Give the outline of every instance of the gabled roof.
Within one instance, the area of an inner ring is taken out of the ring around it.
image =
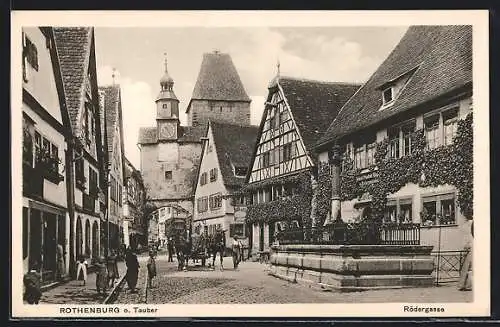
[[[233,165],[237,167],[243,167],[250,169],[251,159],[255,142],[258,135],[259,127],[246,125],[244,126],[210,121],[210,125],[212,131],[219,164],[224,184],[229,187],[234,186],[242,186],[245,181],[245,176],[241,177],[235,177],[233,169]]]
[[[113,142],[115,134],[115,127],[117,123],[120,123],[122,117],[121,113],[120,96],[120,89],[119,85],[113,85],[111,86],[99,87],[99,91],[100,90],[104,91],[104,108],[101,108],[104,112],[107,140],[107,149],[110,154],[113,150]]]
[[[179,126],[178,142],[191,143],[201,143],[200,138],[204,136],[205,130],[204,126]],[[139,130],[139,135],[138,144],[154,144],[158,142],[157,127],[141,127]]]
[[[78,121],[79,113],[84,101],[84,89],[85,77],[87,73],[92,37],[92,28],[84,27],[54,27],[54,35],[55,43],[59,59],[63,82],[67,108],[69,114],[71,125],[74,132],[79,131]]]
[[[371,77],[345,105],[317,145],[323,145],[337,138],[351,133],[382,121],[397,114],[404,112],[433,100],[442,95],[458,90],[472,82],[472,26],[411,26],[395,48]],[[394,79],[416,69],[394,102],[392,106],[381,110],[382,98],[381,86]]]
[[[212,53],[204,53],[202,62],[198,77],[190,100],[198,99],[203,100],[241,101],[249,102],[251,101],[247,94],[232,60],[229,54],[223,53],[216,52]],[[190,108],[188,105],[187,112]]]
[[[305,146],[309,150],[321,137],[346,101],[353,95],[360,86],[360,84],[332,82],[327,82],[293,78],[289,77],[279,77],[276,81],[282,89],[289,105],[294,119]]]

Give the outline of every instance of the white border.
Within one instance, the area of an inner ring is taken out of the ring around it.
[[[90,11],[12,11],[11,16],[11,47],[12,145],[12,254],[12,258],[22,258],[21,234],[22,211],[21,144],[22,137],[21,120],[22,95],[21,64],[21,26],[44,26],[173,27],[195,26],[206,27],[298,26],[393,26],[424,25],[473,25],[473,61],[474,123],[474,192],[476,200],[474,204],[475,230],[474,261],[478,263],[474,267],[473,303],[440,303],[418,304],[419,306],[444,307],[446,313],[432,314],[403,312],[403,303],[341,304],[308,304],[196,305],[149,305],[158,309],[157,317],[200,317],[205,316],[222,317],[245,316],[278,317],[304,317],[308,316],[327,317],[415,317],[488,316],[490,312],[490,218],[489,137],[489,50],[488,10],[458,10],[451,11],[243,11]],[[31,306],[22,304],[22,294],[16,291],[12,295],[12,317],[93,317],[83,314],[67,315],[60,314],[59,309],[64,305],[45,305]],[[18,289],[22,282],[22,269],[21,260],[12,260],[12,287]],[[132,305],[119,305],[121,314],[101,315],[97,318],[110,317],[131,317],[123,312],[126,307],[131,311]],[[139,318],[151,315],[131,315]],[[87,305],[69,305],[82,308]]]

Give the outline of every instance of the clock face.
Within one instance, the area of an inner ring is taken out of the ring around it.
[[[176,135],[175,130],[175,126],[174,126],[170,124],[162,124],[161,127],[161,137],[164,138],[174,138]]]

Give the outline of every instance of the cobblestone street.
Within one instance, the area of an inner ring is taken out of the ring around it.
[[[148,304],[176,303],[183,304],[227,304],[236,303],[240,304],[263,303],[275,304],[290,303],[358,303],[395,302],[418,303],[449,302],[472,302],[472,292],[461,292],[456,289],[454,283],[447,286],[424,288],[383,290],[345,293],[323,291],[305,286],[291,283],[278,279],[267,274],[265,265],[254,262],[242,262],[236,272],[232,267],[232,261],[230,257],[223,258],[225,270],[221,271],[217,260],[215,270],[194,265],[190,262],[189,271],[177,271],[176,262],[168,263],[165,256],[159,256],[157,260],[158,277],[154,281],[153,288],[148,290],[147,297],[143,299],[146,279],[146,266],[142,263],[138,285],[141,290],[136,294],[130,294],[125,287],[115,303],[142,303],[146,298]]]

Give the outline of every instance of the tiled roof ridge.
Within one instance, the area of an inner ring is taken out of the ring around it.
[[[285,75],[281,75],[278,80],[291,80],[295,81],[306,82],[322,84],[328,84],[342,86],[360,86],[364,84],[362,82],[358,82],[330,81],[313,79],[300,77],[296,77]]]

